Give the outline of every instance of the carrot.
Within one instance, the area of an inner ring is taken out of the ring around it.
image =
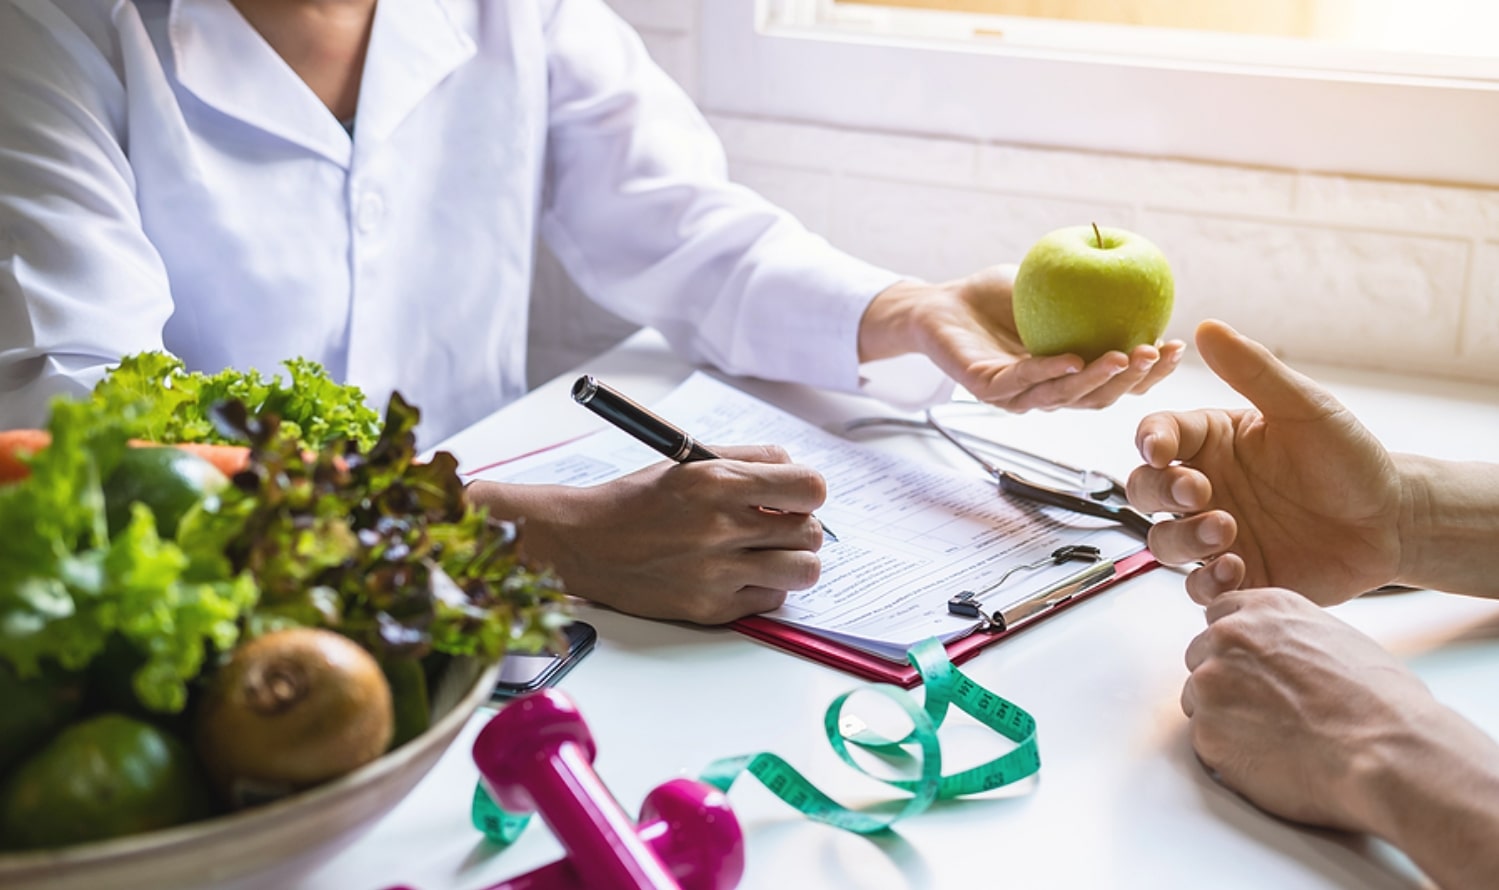
[[[50,435],[47,431],[38,429],[14,429],[0,432],[0,484],[18,481],[27,477],[30,472],[29,466],[21,460],[21,456],[28,456],[46,448],[51,443]]]
[[[227,477],[231,477],[247,468],[249,460],[249,450],[246,446],[198,443],[181,443],[174,446],[192,453],[212,464]],[[155,443],[132,440],[131,444],[137,447],[153,447]]]
[[[52,441],[47,430],[31,429],[0,431],[0,484],[15,482],[28,477],[31,469],[20,459],[47,448]],[[184,443],[173,446],[189,451],[212,464],[228,477],[245,469],[248,463],[249,449],[243,446],[195,443]],[[159,447],[157,443],[141,440],[130,440],[132,447]]]

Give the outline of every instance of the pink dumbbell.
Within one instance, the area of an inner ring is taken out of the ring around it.
[[[569,857],[495,886],[492,890],[725,890],[736,887],[744,867],[743,835],[724,795],[712,786],[686,779],[674,779],[654,789],[643,802],[639,825],[633,824],[591,767],[597,750],[582,716],[566,696],[550,688],[516,699],[490,720],[474,742],[473,753],[487,791],[501,807],[513,813],[539,812],[567,851]]]

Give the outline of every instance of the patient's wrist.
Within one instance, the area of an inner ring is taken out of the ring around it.
[[[1368,831],[1400,848],[1443,888],[1488,887],[1499,870],[1499,849],[1492,840],[1499,832],[1499,744],[1461,716],[1432,699],[1427,705],[1413,707],[1405,713],[1408,732],[1382,739],[1369,746],[1378,753],[1359,774],[1358,805],[1368,819]]]
[[[1399,561],[1397,581],[1410,585],[1472,595],[1499,596],[1499,549],[1493,545],[1499,538],[1499,464],[1483,462],[1456,462],[1405,454],[1392,455],[1400,478],[1401,506],[1398,519]]]

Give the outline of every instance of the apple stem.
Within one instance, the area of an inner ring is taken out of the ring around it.
[[[1105,246],[1098,226],[1096,222],[1091,223],[1100,250],[1105,249]]]

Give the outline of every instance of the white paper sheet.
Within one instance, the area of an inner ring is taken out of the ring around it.
[[[779,444],[797,461],[821,472],[828,484],[828,501],[816,514],[840,539],[823,545],[821,579],[811,590],[790,592],[784,606],[767,616],[898,662],[913,644],[934,635],[948,642],[974,630],[979,622],[947,614],[947,599],[964,590],[980,590],[1014,567],[1041,560],[1061,545],[1088,544],[1099,548],[1105,558],[1117,560],[1142,549],[1141,542],[1116,527],[1049,508],[1034,507],[999,494],[992,482],[943,467],[916,462],[838,437],[699,372],[651,408],[702,442],[721,444]],[[475,478],[516,483],[590,485],[616,478],[664,458],[620,431],[610,429],[479,473]],[[1082,566],[1074,562],[1017,572],[981,601],[986,613],[1017,601],[1049,584],[1076,574]]]

